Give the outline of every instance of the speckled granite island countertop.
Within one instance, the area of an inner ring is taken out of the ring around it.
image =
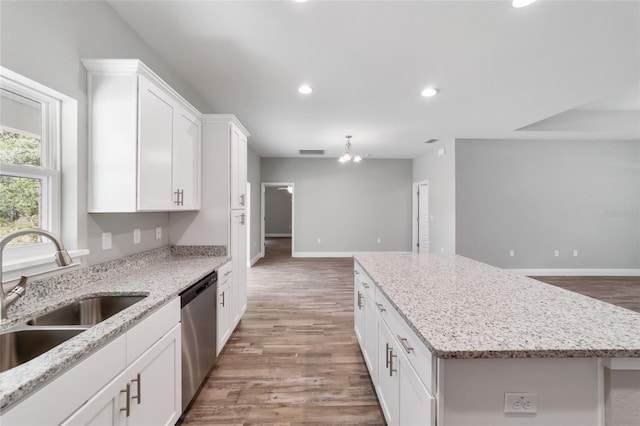
[[[640,314],[460,256],[432,254],[390,253],[362,253],[353,256],[432,352],[440,358],[487,358],[640,357]]]
[[[227,255],[190,256],[193,252],[184,252],[188,256],[171,255],[168,248],[163,248],[100,265],[73,271],[57,277],[30,283],[25,296],[9,309],[9,319],[0,323],[0,332],[40,314],[47,312],[77,299],[99,295],[147,295],[144,299],[32,360],[19,366],[0,373],[0,410],[4,410],[43,384],[64,371],[96,349],[104,345],[177,296],[182,291],[228,261]]]

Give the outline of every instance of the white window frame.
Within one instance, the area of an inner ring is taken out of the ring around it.
[[[0,66],[0,87],[9,91],[41,103],[43,119],[41,137],[42,150],[41,167],[25,165],[0,164],[0,172],[5,175],[42,179],[43,193],[42,205],[46,204],[48,210],[46,218],[43,214],[41,227],[61,236],[64,244],[76,261],[90,252],[85,249],[78,249],[78,229],[61,229],[61,218],[63,211],[68,210],[75,218],[77,214],[77,200],[61,201],[61,194],[63,183],[60,177],[65,168],[62,162],[63,129],[67,129],[67,138],[73,146],[77,141],[77,101],[30,79]],[[5,247],[3,254],[3,280],[11,282],[21,275],[33,275],[56,267],[53,261],[54,245],[45,238],[42,244]],[[70,175],[67,180],[72,182],[76,180]],[[46,184],[47,191],[43,190]]]

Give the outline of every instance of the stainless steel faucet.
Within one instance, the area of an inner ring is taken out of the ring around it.
[[[56,246],[57,250],[55,254],[55,259],[58,266],[63,267],[68,266],[72,264],[72,260],[66,249],[64,248],[61,240],[54,233],[37,228],[28,228],[11,232],[0,239],[0,320],[7,319],[7,311],[9,306],[25,294],[26,291],[27,277],[23,275],[16,286],[6,293],[2,284],[2,255],[4,248],[10,241],[19,236],[32,234],[44,236],[51,240]]]

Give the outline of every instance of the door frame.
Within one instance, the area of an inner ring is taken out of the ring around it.
[[[261,182],[261,248],[260,257],[265,257],[265,223],[266,219],[265,210],[265,199],[266,187],[292,186],[291,201],[291,252],[292,258],[295,251],[294,247],[295,241],[295,200],[295,184],[292,182]]]
[[[423,185],[427,185],[427,194],[431,193],[430,192],[429,180],[422,180],[424,181],[414,182],[412,186],[412,253],[418,253],[418,247],[417,245],[419,241],[419,228],[418,224],[419,218],[419,205],[418,207],[419,199],[418,201],[419,186]]]

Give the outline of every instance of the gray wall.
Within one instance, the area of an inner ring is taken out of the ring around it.
[[[457,253],[501,267],[518,269],[579,268],[635,269],[640,267],[640,141],[535,141],[513,140],[456,140],[456,203]],[[515,250],[515,257],[509,257],[509,250]],[[578,257],[573,257],[572,250],[578,250]],[[553,256],[556,249],[560,251],[560,257]]]
[[[261,228],[262,224],[261,217],[261,165],[260,158],[249,146],[247,156],[247,179],[251,186],[250,212],[248,212],[250,216],[250,243],[249,259],[253,260],[260,255],[261,249]]]
[[[265,236],[276,234],[276,236],[282,236],[291,235],[292,217],[292,196],[288,191],[277,189],[280,187],[272,187],[270,186],[265,188]]]
[[[335,159],[286,159],[262,158],[262,182],[294,182],[294,252],[315,255],[319,253],[332,253],[336,255],[361,251],[409,251],[411,243],[411,160],[365,160],[359,164],[341,164]],[[381,243],[377,244],[377,238],[381,238]],[[322,243],[316,243],[319,237]]]
[[[47,2],[2,2],[0,18],[0,39],[1,65],[77,100],[79,112],[77,157],[78,161],[78,183],[76,232],[69,233],[78,235],[78,247],[91,249],[88,264],[95,264],[168,244],[168,213],[109,214],[87,215],[87,136],[86,71],[80,62],[80,58],[139,58],[173,87],[197,108],[204,112],[212,112],[211,108],[177,75],[162,60],[109,6],[102,2]],[[113,232],[113,249],[105,251],[101,249],[101,232]],[[133,228],[142,228],[142,244],[133,245]],[[163,226],[163,238],[157,241],[153,238],[154,228],[157,224]]]
[[[413,182],[429,181],[429,212],[431,217],[429,225],[429,252],[456,253],[456,197],[455,193],[456,171],[456,144],[454,139],[445,139],[428,146],[427,152],[413,161]],[[444,155],[438,155],[438,149],[444,149]]]

